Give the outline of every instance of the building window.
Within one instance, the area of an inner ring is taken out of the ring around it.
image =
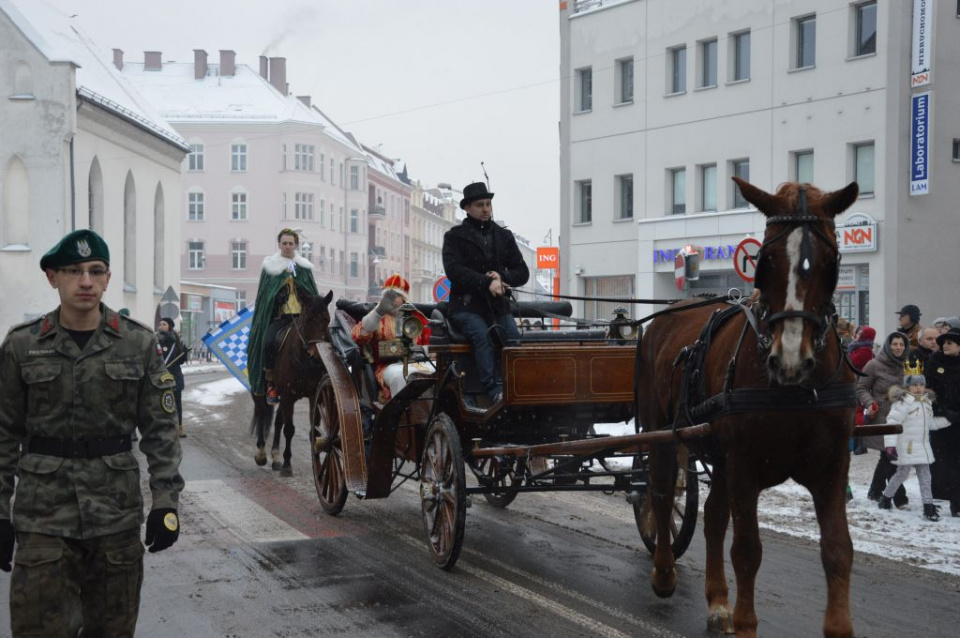
[[[325,153],[320,153],[320,160],[319,164],[320,170],[320,177],[321,181],[326,181],[325,162]]]
[[[669,171],[670,202],[671,202],[670,211],[673,214],[685,214],[686,210],[686,171],[682,168],[677,169],[673,169]]]
[[[315,146],[303,144],[295,144],[295,161],[294,166],[295,170],[300,171],[313,172],[314,168]]]
[[[247,169],[247,145],[244,143],[231,144],[231,171],[236,172],[245,172]]]
[[[814,156],[813,151],[799,151],[794,154],[794,169],[795,181],[802,183],[813,183],[814,167]]]
[[[313,247],[310,242],[303,242],[300,246],[300,253],[303,258],[307,261],[312,262],[313,258]]]
[[[244,241],[235,241],[231,243],[232,265],[232,269],[237,270],[246,269],[247,265],[247,243]]]
[[[335,272],[336,263],[335,258],[335,249],[331,247],[329,250],[329,271],[331,274]]]
[[[715,87],[717,84],[717,39],[700,42],[700,49],[701,59],[700,88]]]
[[[350,276],[355,278],[359,276],[359,270],[358,253],[354,252],[350,252]]]
[[[578,93],[577,91],[578,98],[577,111],[590,111],[592,108],[592,67],[576,70]]]
[[[634,61],[632,57],[626,59],[618,60],[616,64],[617,70],[616,81],[617,101],[622,104],[633,102],[634,86],[634,80],[633,76],[634,68]]]
[[[204,192],[190,192],[188,195],[188,221],[204,221]]]
[[[874,1],[859,4],[855,6],[856,18],[856,38],[854,56],[860,56],[876,53],[877,23],[877,3]]]
[[[854,179],[858,183],[860,195],[872,195],[875,191],[875,146],[873,142],[869,143],[854,145],[854,156],[855,174]]]
[[[359,233],[359,213],[358,209],[350,209],[350,233]]]
[[[954,138],[952,142],[952,160],[955,162],[960,162],[960,138]],[[960,4],[958,4],[958,10],[960,10]],[[960,0],[957,1],[960,2]]]
[[[231,214],[231,219],[235,221],[245,221],[248,219],[247,214],[247,194],[243,192],[234,192],[231,196],[232,201]]]
[[[344,251],[339,251],[339,273],[341,276],[344,275],[345,261],[344,255]]]
[[[748,31],[733,35],[733,70],[732,81],[742,81],[750,78],[751,64],[751,33]]]
[[[701,211],[717,211],[716,185],[717,181],[717,168],[715,164],[710,165],[704,165],[700,167],[700,175],[701,185],[700,189],[701,201]]]
[[[236,312],[238,313],[246,307],[246,291],[238,290],[236,293]]]
[[[203,144],[191,144],[188,159],[188,171],[195,172],[204,171],[204,156],[205,150]]]
[[[732,171],[733,175],[745,181],[749,182],[750,176],[750,167],[749,160],[734,160],[732,163]],[[749,204],[742,194],[738,185],[734,181],[733,186],[733,195],[732,199],[734,208],[747,208]]]
[[[295,193],[294,219],[301,220],[313,220],[314,216],[314,193],[299,193]]]
[[[796,68],[806,68],[815,66],[816,40],[816,16],[810,16],[796,19]]]
[[[668,74],[667,74],[670,79],[669,93],[681,93],[686,91],[686,47],[682,46],[671,49],[667,57],[670,67]]]
[[[584,277],[584,293],[586,297],[597,299],[610,298],[633,298],[635,295],[634,276],[630,275],[622,275],[620,276],[594,277]],[[608,320],[612,318],[615,308],[621,304],[609,301],[584,301],[584,318],[594,320]]]
[[[619,205],[617,213],[617,219],[623,220],[633,218],[633,174],[621,175],[616,177],[617,188]]]
[[[359,166],[351,165],[350,168],[350,190],[360,190],[360,181]]]
[[[201,241],[192,241],[188,243],[188,268],[191,270],[200,270],[204,268],[205,261],[204,248],[204,243]]]
[[[592,220],[592,180],[583,180],[576,182],[578,194],[579,209],[578,223],[590,223]]]

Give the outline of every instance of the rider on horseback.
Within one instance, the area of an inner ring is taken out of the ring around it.
[[[248,361],[248,372],[251,389],[255,395],[267,394],[266,403],[273,405],[279,403],[279,395],[272,382],[272,374],[277,352],[276,336],[301,313],[300,295],[304,292],[314,295],[318,294],[311,263],[298,253],[301,230],[285,228],[278,235],[278,252],[264,259],[256,298],[256,304],[247,347]]]

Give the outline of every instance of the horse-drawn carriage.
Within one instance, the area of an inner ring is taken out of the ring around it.
[[[400,343],[389,345],[408,366],[419,362],[418,371],[407,371],[408,384],[382,405],[371,365],[350,337],[350,329],[373,305],[340,301],[330,321],[331,342],[317,345],[326,373],[320,383],[310,432],[314,478],[322,507],[331,514],[340,513],[350,492],[362,498],[385,498],[405,480],[418,481],[422,513],[432,555],[439,566],[449,570],[456,562],[463,540],[465,516],[473,495],[482,495],[493,507],[506,507],[523,492],[566,491],[623,491],[634,506],[639,523],[647,486],[645,456],[651,441],[673,439],[671,432],[610,436],[594,433],[594,424],[630,421],[633,414],[636,331],[627,319],[614,320],[606,328],[526,330],[519,342],[503,344],[501,354],[504,394],[501,402],[492,406],[478,381],[470,346],[445,317],[441,306],[413,305],[403,307],[397,321],[402,323]],[[676,557],[686,550],[696,525],[698,490],[696,475],[681,483],[671,534]],[[571,315],[569,303],[521,303],[515,304],[517,318]],[[415,343],[422,324],[410,315],[414,309],[431,317],[430,359]],[[701,435],[706,426],[682,433],[683,438]],[[652,552],[655,535],[643,535]]]

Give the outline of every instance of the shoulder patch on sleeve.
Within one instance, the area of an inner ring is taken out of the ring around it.
[[[176,404],[173,390],[168,389],[163,392],[161,400],[161,404],[164,411],[171,414],[176,413]]]
[[[158,380],[162,383],[169,382],[175,382],[175,378],[170,372],[166,371],[161,373]]]

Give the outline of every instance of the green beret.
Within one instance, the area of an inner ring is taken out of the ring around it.
[[[39,260],[41,270],[55,269],[69,265],[90,261],[99,260],[109,264],[109,250],[105,241],[94,231],[87,229],[81,229],[70,233],[63,238]]]

